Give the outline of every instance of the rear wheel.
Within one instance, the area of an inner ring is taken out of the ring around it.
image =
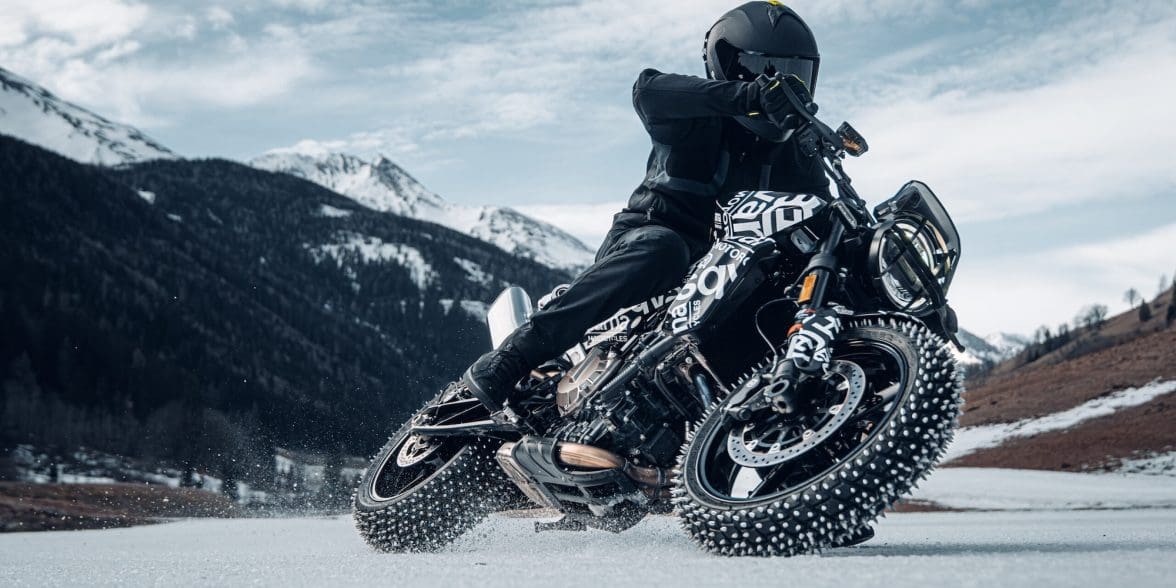
[[[355,493],[352,516],[359,534],[374,548],[386,552],[431,551],[447,545],[517,497],[519,492],[506,478],[494,459],[494,452],[499,444],[486,439],[450,437],[428,438],[409,433],[414,423],[429,418],[431,407],[458,394],[460,389],[452,385],[400,428],[374,458]]]
[[[705,549],[727,555],[790,555],[807,553],[845,542],[928,474],[950,440],[958,418],[961,388],[952,357],[943,340],[913,319],[854,320],[842,334],[835,349],[832,376],[806,409],[790,416],[762,409],[748,421],[737,421],[726,413],[723,401],[701,421],[684,447],[674,491],[682,523],[689,534]]]

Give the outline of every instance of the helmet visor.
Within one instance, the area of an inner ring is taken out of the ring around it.
[[[803,81],[808,88],[812,91],[813,72],[815,63],[812,59],[800,57],[776,57],[762,54],[747,52],[739,52],[729,67],[727,79],[732,80],[753,81],[761,74],[772,76],[777,74],[794,75]]]

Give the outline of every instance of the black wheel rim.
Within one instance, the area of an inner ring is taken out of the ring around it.
[[[370,483],[369,493],[373,500],[380,502],[394,500],[412,492],[442,470],[462,453],[469,443],[469,439],[446,437],[428,439],[406,432],[401,439],[383,455],[380,465]],[[414,416],[411,423],[418,425],[431,424],[445,424],[479,418],[484,409],[479,403],[471,401],[462,389],[452,387]]]
[[[375,501],[381,502],[394,500],[409,493],[426,482],[443,469],[460,454],[467,445],[453,440],[443,441],[423,459],[404,467],[397,463],[397,457],[408,443],[415,443],[414,435],[406,435],[389,451],[383,456],[381,465],[370,483],[370,494]]]
[[[727,452],[726,439],[732,428],[746,424],[722,415],[720,422],[705,431],[697,450],[697,479],[701,488],[712,501],[732,506],[738,506],[771,501],[805,487],[826,475],[874,439],[897,410],[909,390],[910,366],[896,347],[882,340],[856,338],[842,342],[834,355],[834,359],[854,362],[863,369],[867,377],[867,395],[853,417],[835,434],[810,452],[778,465],[760,468],[746,467],[734,462]],[[887,401],[881,400],[880,391],[893,390],[895,385],[899,393]],[[766,413],[752,417],[768,419],[775,416]]]

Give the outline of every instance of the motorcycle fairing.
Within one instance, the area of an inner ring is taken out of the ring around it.
[[[729,302],[720,304],[725,299],[737,300],[744,297],[764,281],[765,275],[758,262],[770,258],[775,251],[775,244],[771,239],[759,237],[732,237],[716,242],[708,252],[699,260],[671,305],[665,319],[672,334],[681,335],[697,331],[710,321],[717,321],[719,313],[726,314],[733,310],[738,304]]]
[[[677,289],[656,296],[644,302],[621,309],[608,318],[589,329],[585,334],[580,343],[567,351],[566,356],[574,365],[585,358],[590,350],[604,343],[609,342],[622,344],[627,342],[632,334],[643,325],[648,317],[662,309],[674,299]]]
[[[766,191],[744,191],[736,194],[722,209],[716,216],[716,227],[723,237],[771,237],[786,232],[812,218],[827,204],[824,200],[813,194]]]
[[[716,216],[716,228],[723,237],[696,264],[670,307],[666,318],[668,330],[675,335],[691,333],[719,320],[738,306],[737,301],[751,293],[766,277],[759,264],[776,253],[776,243],[815,217],[826,205],[825,200],[811,194],[765,191],[747,191],[736,194]],[[717,304],[726,298],[733,298],[735,302]]]

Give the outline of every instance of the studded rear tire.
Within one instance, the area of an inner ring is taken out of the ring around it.
[[[787,556],[815,552],[848,539],[854,532],[873,522],[887,507],[910,490],[930,472],[952,438],[960,410],[962,389],[955,363],[943,340],[912,318],[853,320],[842,334],[840,350],[851,344],[885,346],[898,362],[906,363],[906,377],[884,414],[843,456],[829,459],[829,465],[798,485],[779,488],[777,492],[757,492],[754,497],[734,498],[733,490],[719,491],[715,479],[733,480],[733,474],[716,475],[723,450],[714,444],[724,438],[725,402],[718,403],[697,425],[683,447],[674,487],[675,501],[683,528],[698,544],[709,551],[725,555]]]
[[[411,418],[390,439],[374,458],[356,490],[353,502],[353,519],[358,532],[371,547],[384,552],[411,552],[434,551],[449,544],[487,518],[491,513],[512,505],[521,493],[505,477],[493,456],[498,444],[486,439],[448,439],[411,471],[398,465],[397,458],[410,436]]]

